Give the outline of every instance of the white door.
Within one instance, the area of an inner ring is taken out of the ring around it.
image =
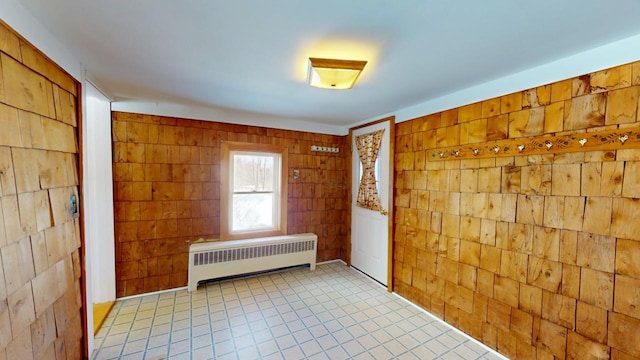
[[[389,223],[391,180],[391,170],[390,145],[392,120],[385,120],[371,125],[352,130],[352,193],[351,206],[352,210],[351,239],[351,265],[384,285],[388,287],[389,253]],[[358,154],[358,150],[355,142],[357,136],[374,132],[384,128],[381,145],[377,157],[375,174],[377,185],[379,201],[381,210],[369,210],[356,205],[356,201],[362,172],[362,164]]]

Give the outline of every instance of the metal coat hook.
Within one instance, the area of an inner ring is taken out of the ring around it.
[[[625,135],[619,136],[618,139],[621,143],[622,144],[624,144],[629,138],[629,137],[626,133]]]

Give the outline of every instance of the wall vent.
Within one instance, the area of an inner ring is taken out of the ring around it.
[[[310,251],[315,251],[315,241],[296,241],[298,242],[262,245],[250,247],[236,248],[202,252],[194,254],[193,261],[193,266],[198,266],[210,264],[242,260],[258,258],[270,256]]]
[[[315,270],[317,247],[317,235],[310,233],[241,240],[200,242],[190,245],[189,256],[188,291],[195,291],[199,281],[219,278],[298,265],[309,264],[311,270]]]

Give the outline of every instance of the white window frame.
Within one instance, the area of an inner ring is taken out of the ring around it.
[[[221,240],[228,240],[254,238],[270,236],[287,235],[287,191],[288,187],[287,178],[287,150],[284,146],[269,144],[259,144],[223,141],[221,145],[222,156],[221,169],[221,189],[220,236]],[[273,192],[264,192],[273,194],[273,227],[244,230],[234,230],[232,225],[233,217],[233,198],[234,194],[233,183],[234,155],[255,155],[272,156],[279,164],[274,165],[274,170],[280,169],[274,174],[274,187]]]

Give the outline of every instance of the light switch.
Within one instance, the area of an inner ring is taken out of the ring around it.
[[[77,200],[77,196],[73,193],[70,197],[70,202],[69,209],[70,215],[74,218],[78,218],[79,216],[79,205]]]

